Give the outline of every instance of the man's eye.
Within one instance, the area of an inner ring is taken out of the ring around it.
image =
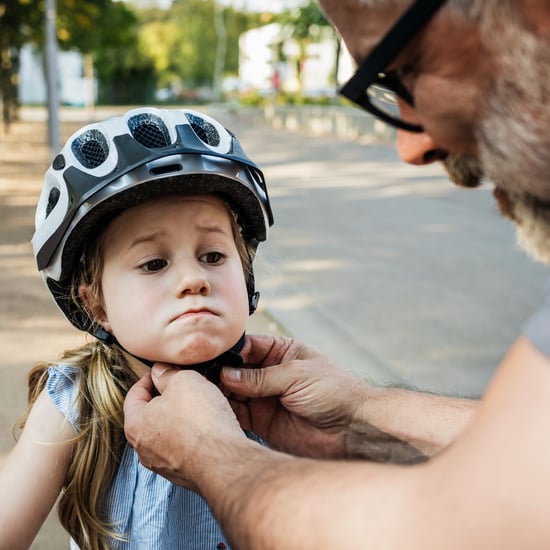
[[[384,73],[379,73],[375,83],[381,86],[382,92],[377,91],[377,99],[389,103],[396,102],[396,95],[414,107],[414,99],[412,95],[412,91],[415,77],[412,66],[405,66],[401,68],[390,70]],[[389,90],[389,95],[384,96],[384,90]]]
[[[385,85],[391,89],[394,89],[398,87],[405,87],[404,79],[406,76],[402,69],[395,69],[383,73],[379,73],[378,77],[381,84]]]
[[[209,264],[218,264],[222,262],[224,257],[222,253],[218,252],[208,252],[208,253],[201,255],[199,258],[200,261]]]
[[[167,265],[167,261],[163,259],[155,259],[147,262],[142,265],[141,267],[144,271],[151,272],[156,272],[161,270]]]

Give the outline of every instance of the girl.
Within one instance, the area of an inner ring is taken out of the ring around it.
[[[86,127],[74,134],[48,170],[37,210],[33,247],[40,272],[57,305],[71,323],[97,337],[95,341],[64,353],[58,364],[39,364],[29,375],[29,408],[21,437],[0,470],[0,550],[28,548],[60,493],[59,518],[73,539],[71,544],[84,549],[226,549],[227,543],[203,499],[144,468],[124,438],[122,405],[127,391],[158,360],[197,370],[216,383],[222,365],[238,364],[248,316],[257,306],[252,263],[258,243],[265,240],[272,216],[263,174],[247,157],[235,137],[209,116],[187,110],[135,109],[123,115]]]

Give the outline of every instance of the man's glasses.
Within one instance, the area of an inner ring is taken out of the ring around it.
[[[422,126],[407,122],[400,117],[398,98],[414,107],[414,99],[393,72],[385,73],[385,69],[389,65],[412,38],[433,16],[446,0],[416,0],[388,32],[375,48],[370,53],[359,66],[356,72],[342,88],[339,93],[375,116],[387,123],[398,128],[418,133],[423,132]]]

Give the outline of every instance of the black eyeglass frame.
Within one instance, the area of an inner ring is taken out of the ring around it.
[[[402,99],[414,107],[414,99],[399,82],[392,83],[390,79],[386,80],[383,76],[384,69],[392,62],[406,45],[435,14],[446,0],[416,0],[361,63],[354,74],[340,90],[340,94],[380,119],[395,127],[419,134],[424,131],[422,126],[406,122],[391,115],[377,108],[370,100],[367,91],[372,84],[376,83],[387,88],[397,94]]]

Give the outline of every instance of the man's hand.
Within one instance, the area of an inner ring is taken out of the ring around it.
[[[414,462],[422,459],[423,455],[411,446],[363,421],[359,416],[373,391],[369,386],[352,375],[334,365],[318,352],[288,338],[264,336],[248,336],[242,353],[245,369],[224,368],[220,377],[242,427],[253,431],[278,450],[301,456],[320,458],[346,458],[359,456],[378,461]],[[354,441],[361,439],[361,452],[355,452],[357,446]]]
[[[144,377],[131,388],[124,403],[125,423],[125,433],[129,442],[136,450],[143,465],[184,487],[197,491],[196,479],[205,468],[214,468],[225,448],[238,449],[240,444],[247,441],[228,402],[219,389],[196,372],[158,364],[153,367],[151,374]],[[153,398],[154,387],[161,395]]]

